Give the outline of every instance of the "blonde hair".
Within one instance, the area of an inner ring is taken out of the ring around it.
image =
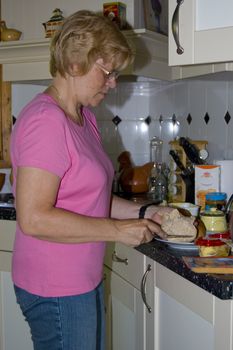
[[[112,63],[114,69],[122,70],[133,61],[133,56],[134,56],[129,44],[124,36],[114,23],[107,18],[103,16],[87,10],[83,10],[75,13],[66,18],[60,31],[55,34],[51,41],[50,54],[50,72],[53,77],[55,76],[57,71],[63,76],[67,73],[73,75],[83,75],[87,73],[98,59],[102,58],[105,63]],[[78,71],[74,71],[74,65],[78,66]]]

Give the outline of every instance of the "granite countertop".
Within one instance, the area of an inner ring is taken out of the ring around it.
[[[0,220],[16,220],[16,211],[14,207],[0,207]]]
[[[195,250],[184,249],[186,250],[172,248],[165,243],[155,240],[147,244],[143,244],[136,248],[137,250],[186,279],[203,289],[215,296],[221,299],[225,300],[229,299],[233,299],[233,275],[229,275],[205,274],[192,272],[184,263],[181,256],[194,255],[198,255],[198,252]],[[14,208],[4,208],[0,207],[0,219],[5,220],[16,220],[16,212]]]
[[[229,299],[233,299],[233,274],[216,274],[196,273],[190,270],[185,264],[182,259],[182,256],[190,256],[198,255],[198,252],[195,250],[185,250],[173,248],[170,247],[165,243],[155,240],[147,244],[143,244],[136,248],[139,251],[169,269],[203,289],[215,296],[221,299],[225,300]]]

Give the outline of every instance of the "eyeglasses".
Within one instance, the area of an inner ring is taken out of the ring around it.
[[[96,62],[96,64],[105,74],[107,80],[110,80],[115,79],[115,80],[119,77],[120,73],[119,71],[115,70],[109,71],[104,67],[100,64]]]

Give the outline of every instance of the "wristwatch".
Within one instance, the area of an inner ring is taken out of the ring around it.
[[[139,209],[139,219],[143,219],[145,217],[145,213],[147,208],[152,205],[156,205],[156,203],[149,203],[143,206]]]

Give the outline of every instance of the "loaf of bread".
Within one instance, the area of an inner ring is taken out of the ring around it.
[[[195,217],[190,216],[190,217],[183,216],[176,208],[168,213],[165,213],[162,218],[162,222],[161,226],[163,230],[167,235],[166,239],[169,241],[186,242],[193,242],[197,235],[197,230],[195,226],[194,225]]]

